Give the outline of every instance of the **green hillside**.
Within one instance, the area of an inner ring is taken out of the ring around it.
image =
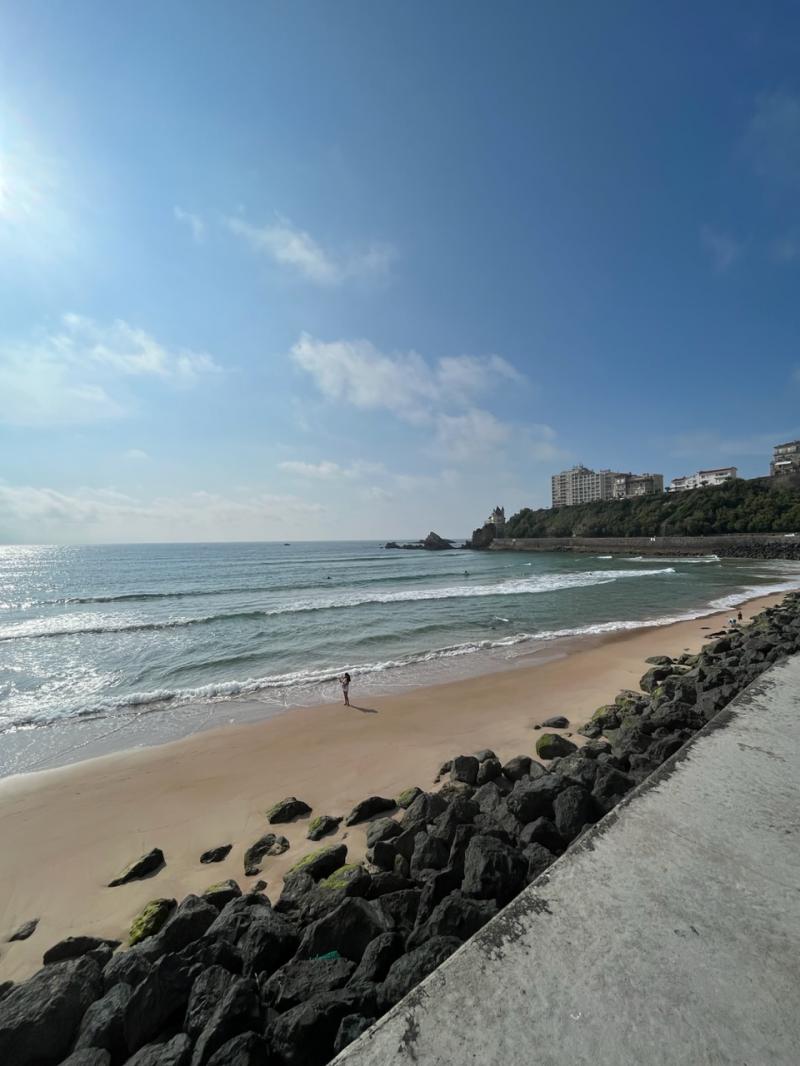
[[[752,480],[737,479],[720,486],[626,500],[601,501],[570,507],[533,510],[524,508],[507,521],[505,536],[523,538],[585,536],[591,537],[662,536],[800,532],[800,489],[795,478],[778,481],[764,478]]]

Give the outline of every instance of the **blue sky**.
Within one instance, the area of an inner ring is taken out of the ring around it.
[[[794,3],[402,3],[124,3],[27,0],[0,6],[0,541],[62,541],[329,538],[464,534],[498,502],[510,510],[549,503],[549,474],[573,463],[674,475],[734,463],[746,477],[766,473],[772,444],[800,434],[800,13]]]

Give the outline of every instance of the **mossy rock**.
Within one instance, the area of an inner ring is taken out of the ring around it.
[[[348,847],[344,844],[335,844],[318,849],[300,858],[290,869],[287,875],[299,873],[307,873],[317,881],[330,875],[345,863]]]
[[[345,891],[352,882],[356,880],[360,880],[366,872],[363,866],[357,863],[345,864],[329,876],[318,882],[318,888],[323,890],[332,891]]]
[[[663,655],[648,656],[644,661],[652,666],[663,667],[669,667],[673,665],[673,660],[671,657]]]
[[[545,760],[550,760],[564,756],[570,755],[578,750],[576,745],[564,737],[559,734],[548,733],[544,733],[536,740],[536,751],[538,756]]]
[[[307,834],[307,838],[314,841],[318,840],[325,836],[337,831],[342,820],[342,816],[319,815],[312,819],[309,823]]]
[[[622,710],[616,703],[603,705],[596,710],[592,716],[591,722],[598,726],[604,731],[608,728],[616,728],[619,724]],[[537,751],[538,749],[538,740],[537,742]]]
[[[396,801],[398,808],[407,809],[416,798],[416,797],[422,793],[422,789],[414,785],[413,787],[406,789],[399,794]]]
[[[166,922],[176,905],[176,899],[159,898],[149,902],[132,922],[129,934],[129,945],[133,946],[146,938],[157,934]]]
[[[236,881],[229,879],[214,884],[205,889],[202,895],[208,902],[220,909],[229,901],[242,895],[242,891]]]

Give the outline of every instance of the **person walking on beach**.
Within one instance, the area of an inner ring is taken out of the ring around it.
[[[350,706],[349,697],[349,687],[351,678],[349,673],[345,672],[339,679],[342,689],[345,706]]]
[[[743,618],[742,610],[740,608],[737,613],[737,618],[740,623],[742,622]]]

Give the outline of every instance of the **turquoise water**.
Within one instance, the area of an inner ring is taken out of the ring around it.
[[[212,716],[234,717],[242,696],[259,702],[266,714],[296,704],[338,699],[335,675],[347,668],[353,676],[353,695],[360,696],[508,665],[527,653],[558,644],[559,639],[693,616],[732,605],[751,595],[800,585],[800,566],[785,562],[645,559],[559,554],[388,551],[372,541],[335,543],[0,547],[0,771],[33,765],[70,723],[83,723],[82,737],[103,735],[136,722],[135,742],[146,742],[168,713],[172,734],[193,722],[197,706],[213,707]],[[27,762],[18,762],[23,745]]]

